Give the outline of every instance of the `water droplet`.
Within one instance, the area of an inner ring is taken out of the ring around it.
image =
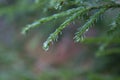
[[[86,33],[89,29],[88,27],[86,30]]]
[[[43,49],[46,51],[50,50],[49,49],[48,41],[47,41],[43,43]]]

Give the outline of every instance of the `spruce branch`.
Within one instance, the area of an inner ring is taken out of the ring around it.
[[[65,16],[72,14],[82,9],[83,7],[84,6],[76,8],[75,8],[59,13],[55,14],[51,16],[47,17],[37,20],[31,24],[27,25],[26,27],[22,29],[22,34],[26,34],[26,33],[29,29],[34,28],[41,24],[52,20],[55,19]],[[85,8],[90,10],[90,11],[94,9],[108,8],[116,8],[120,7],[120,4],[106,4],[106,5],[92,6],[88,7],[90,6],[85,6],[88,8]]]
[[[76,8],[70,9],[66,11],[59,13],[53,15],[45,18],[40,19],[36,21],[31,24],[27,25],[24,29],[23,27],[22,34],[26,34],[27,31],[38,26],[39,25],[47,22],[52,20],[60,18],[64,16],[68,16],[70,17],[59,26],[61,27],[58,27],[54,33],[50,34],[50,35],[47,40],[43,43],[43,49],[47,51],[49,49],[50,43],[57,40],[58,36],[62,31],[62,30],[70,24],[75,19],[80,16],[80,17],[87,12],[89,12],[93,10],[98,9],[99,11],[92,16],[90,18],[85,24],[85,26],[84,24],[76,34],[74,38],[77,42],[82,41],[83,41],[84,37],[84,33],[89,30],[89,29],[94,23],[100,15],[104,13],[107,9],[114,8],[119,8],[120,6],[120,4],[113,3],[109,3],[109,4],[100,5],[96,6],[89,6],[83,7],[83,6]]]
[[[76,32],[76,34],[74,38],[76,42],[83,41],[84,37],[84,35],[83,37],[84,33],[88,31],[89,29],[94,23],[100,15],[104,13],[107,9],[108,8],[103,8],[101,9],[96,13],[92,16],[90,18],[83,26],[79,28],[78,32]]]
[[[62,13],[55,14],[51,16],[40,19],[34,22],[33,23],[28,25],[24,28],[23,27],[22,34],[26,34],[26,33],[29,29],[37,27],[39,25],[52,20],[65,16],[69,15],[81,10],[82,8],[83,10],[83,7],[79,7],[77,8],[69,9],[69,10],[61,12]]]
[[[50,43],[56,40],[57,40],[58,36],[62,31],[65,27],[66,27],[75,19],[79,16],[80,16],[88,10],[89,9],[84,9],[86,8],[82,9],[79,11],[75,13],[65,21],[63,21],[65,22],[61,24],[60,27],[58,27],[54,33],[50,34],[50,35],[46,41],[45,41],[43,45],[43,49],[47,51],[49,48]]]

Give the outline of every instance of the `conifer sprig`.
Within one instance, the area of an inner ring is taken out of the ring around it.
[[[68,16],[69,18],[63,22],[60,26],[61,27],[58,27],[54,33],[50,34],[50,35],[46,41],[44,42],[43,47],[45,51],[46,49],[46,52],[49,48],[50,43],[57,40],[58,36],[62,31],[65,27],[66,27],[78,17],[80,16],[81,18],[82,14],[85,14],[91,11],[96,9],[100,11],[97,12],[92,16],[90,18],[79,30],[80,31],[76,32],[76,34],[74,38],[77,42],[82,41],[83,41],[84,37],[84,33],[89,30],[90,27],[94,24],[98,17],[104,13],[106,11],[111,8],[119,8],[120,6],[120,4],[112,3],[108,3],[110,4],[106,4],[95,6],[85,6],[87,7],[83,6],[85,7],[82,6],[68,10],[64,11],[65,12],[58,13],[48,17],[40,19],[36,21],[31,24],[27,25],[22,31],[22,34],[26,34],[27,31],[38,26],[39,25],[52,20],[60,18],[64,16]],[[119,20],[117,19],[114,26],[115,26],[117,25]],[[104,47],[110,43],[108,42],[109,43],[106,43],[105,42]],[[117,27],[114,27],[112,30],[116,28]]]
[[[83,41],[84,36],[83,36],[85,32],[89,30],[89,29],[94,23],[100,15],[104,13],[107,9],[108,8],[103,8],[101,9],[96,13],[92,16],[90,18],[82,27],[81,26],[78,32],[77,32],[74,38],[76,42]]]
[[[23,27],[22,34],[26,34],[26,32],[32,28],[38,27],[37,26],[52,20],[57,19],[64,16],[67,16],[81,10],[82,9],[84,8],[82,7],[77,7],[79,8],[74,8],[66,11],[60,12],[62,13],[55,14],[51,16],[40,19],[36,21],[31,24],[27,25],[24,29]]]
[[[22,34],[26,34],[26,33],[29,29],[34,28],[43,23],[50,21],[54,19],[57,19],[61,17],[69,15],[75,13],[83,8],[83,6],[80,7],[71,9],[60,13],[55,14],[51,16],[47,17],[37,20],[31,24],[27,25],[24,29],[23,27]],[[120,7],[120,5],[118,4],[105,4],[107,5],[94,6],[88,7],[90,6],[85,6],[88,8],[85,8],[90,10],[90,11],[94,9],[108,8],[115,8]]]
[[[60,25],[60,27],[56,29],[56,31],[50,35],[46,41],[45,41],[43,45],[43,49],[47,51],[49,47],[50,43],[56,40],[57,40],[58,36],[62,31],[65,27],[67,27],[73,20],[74,22],[74,18],[75,19],[79,16],[80,16],[89,9],[82,8],[84,9],[81,9],[81,10],[77,12],[72,15],[70,16],[72,17],[70,17]]]

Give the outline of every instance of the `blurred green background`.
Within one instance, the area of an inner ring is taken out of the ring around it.
[[[64,29],[63,34],[58,39],[58,41],[53,44],[48,51],[44,51],[42,48],[43,43],[49,35],[51,33],[68,17],[66,15],[66,17],[51,21],[38,27],[31,30],[25,35],[21,34],[22,29],[28,24],[29,24],[41,18],[53,15],[53,14],[61,12],[69,9],[78,7],[84,0],[0,0],[0,80],[120,80],[120,54],[118,54],[120,51],[116,52],[112,52],[113,54],[104,55],[100,56],[96,56],[95,53],[98,49],[98,47],[101,43],[94,42],[94,40],[90,39],[86,40],[86,42],[82,43],[74,43],[73,39],[74,35],[74,32],[76,32],[76,28],[80,27],[85,21],[86,20],[80,21],[77,19],[66,28]],[[112,14],[110,10],[105,13],[102,17],[103,17],[103,20],[99,19],[95,26],[89,30],[86,34],[87,37],[92,37],[103,36],[105,32],[109,27],[109,22],[111,22],[119,11],[118,9],[112,9]],[[108,48],[120,47],[120,39],[118,39],[117,43],[113,43],[111,47],[110,45]],[[85,0],[87,5],[90,2],[91,5],[96,5],[95,2],[97,0]],[[108,0],[103,0],[98,3],[100,4],[104,3]],[[92,12],[87,15],[89,16],[93,13]]]

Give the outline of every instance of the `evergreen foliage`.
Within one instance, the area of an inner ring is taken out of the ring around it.
[[[77,30],[79,31],[75,33],[75,37],[74,38],[76,42],[84,42],[82,41],[86,42],[84,40],[85,36],[84,36],[87,31],[88,31],[91,26],[95,25],[95,21],[96,22],[99,20],[100,16],[104,14],[104,12],[106,12],[108,10],[112,9],[116,9],[120,7],[120,4],[115,0],[116,1],[112,0],[91,0],[93,1],[85,0],[86,1],[82,0],[74,0],[76,1],[68,0],[61,0],[55,1],[57,0],[51,0],[54,2],[51,4],[55,4],[54,7],[58,6],[57,7],[56,9],[65,5],[69,6],[73,4],[77,6],[77,7],[71,9],[67,9],[64,11],[53,15],[49,17],[47,17],[37,20],[31,24],[27,25],[24,29],[23,27],[22,33],[25,34],[26,34],[26,32],[32,28],[34,28],[43,23],[45,23],[52,20],[60,18],[64,16],[68,16],[68,18],[60,25],[61,26],[57,28],[54,33],[50,34],[50,35],[46,41],[45,41],[43,45],[43,49],[47,51],[49,48],[50,44],[54,42],[55,41],[57,41],[58,36],[61,34],[63,29],[67,27],[70,23],[75,22],[73,21],[79,17],[85,17],[82,15],[90,13],[92,11],[97,10],[97,12],[93,12],[95,13],[91,16],[89,18],[85,23],[85,24]],[[119,23],[120,19],[119,16],[119,12],[118,15],[115,20],[111,23],[108,23],[113,25],[109,25],[112,27],[108,29],[104,37],[106,37],[106,41],[101,45],[97,53],[97,55],[98,55],[104,52],[105,47],[110,44],[113,39],[117,37],[115,36],[119,37]],[[111,34],[111,35],[110,36],[107,34]],[[117,49],[113,50],[114,51]],[[112,34],[110,33],[114,33]],[[108,50],[107,52],[109,52]],[[111,11],[112,13],[112,10]]]
[[[43,50],[48,51],[50,46],[55,42],[59,40],[58,39],[62,34],[64,29],[68,27],[72,23],[76,23],[74,22],[78,21],[83,24],[76,26],[76,31],[73,38],[74,42],[79,44],[80,43],[89,45],[90,44],[91,49],[89,53],[94,52],[96,56],[94,56],[97,68],[95,67],[93,70],[83,71],[77,67],[76,69],[76,64],[74,70],[68,68],[56,70],[55,72],[51,70],[47,72],[45,72],[39,76],[36,75],[30,71],[29,72],[29,67],[31,70],[31,61],[26,62],[27,63],[25,66],[25,61],[23,60],[23,56],[22,55],[22,60],[20,55],[24,52],[17,52],[17,49],[22,49],[19,47],[14,45],[14,47],[15,51],[8,50],[1,45],[0,46],[0,54],[0,63],[0,80],[14,80],[12,79],[21,80],[57,80],[55,79],[62,80],[80,80],[78,79],[87,80],[120,80],[119,73],[120,75],[120,68],[119,70],[120,64],[119,65],[120,55],[119,57],[120,49],[120,1],[118,0],[6,0],[11,2],[8,3],[10,4],[4,3],[6,4],[0,2],[0,16],[4,17],[5,16],[9,22],[15,21],[15,23],[19,25],[17,25],[16,29],[22,27],[21,33],[27,38],[26,35],[31,33],[28,31],[35,31],[32,29],[37,29],[37,31],[45,27],[47,28],[46,33],[48,33],[53,30],[54,30],[55,27],[55,31],[49,35],[47,39],[43,44]],[[95,28],[99,33],[97,36],[93,37],[87,37],[86,34],[91,28]],[[56,21],[56,23],[49,26],[49,22],[53,22],[51,21]],[[32,16],[32,19],[28,20],[27,18],[29,17]],[[15,68],[14,66],[16,62],[17,67]],[[47,26],[48,27],[44,26],[41,25],[46,24]],[[98,72],[102,72],[103,71],[101,70],[104,70],[102,74]],[[27,23],[31,21],[31,24]],[[23,42],[20,43],[21,46]]]

